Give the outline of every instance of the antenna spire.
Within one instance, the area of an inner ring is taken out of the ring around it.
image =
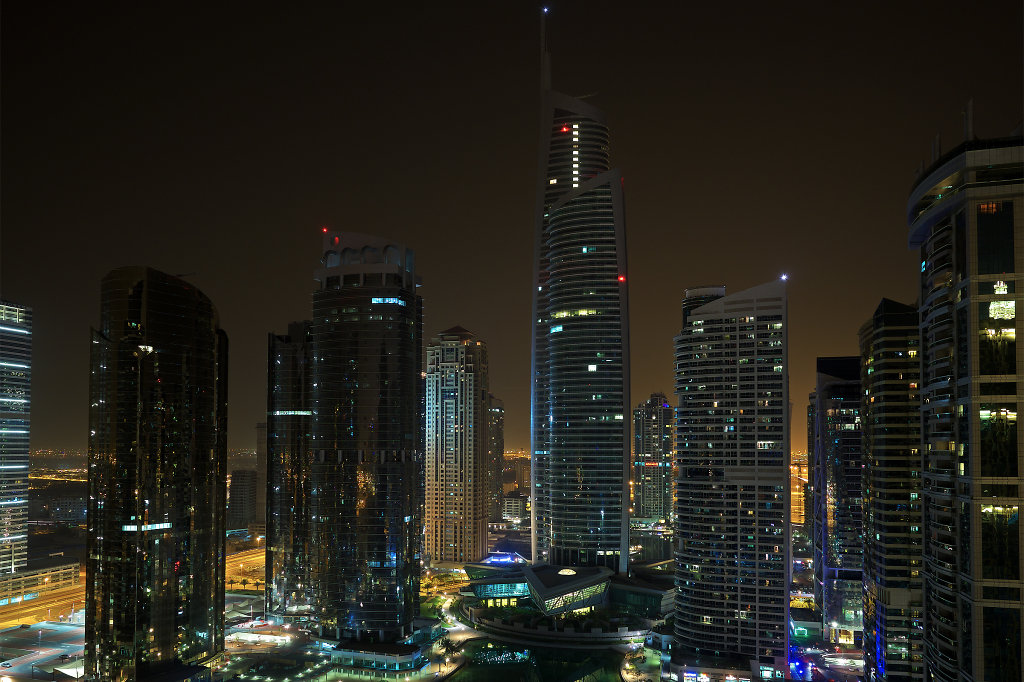
[[[551,78],[550,55],[547,49],[546,34],[546,19],[549,9],[547,6],[542,6],[540,17],[540,37],[541,59],[541,81],[542,91],[551,90]]]

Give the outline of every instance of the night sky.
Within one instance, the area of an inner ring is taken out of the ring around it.
[[[506,402],[506,446],[528,447],[531,279],[539,116],[539,6],[534,3],[368,3],[356,8],[220,3],[53,3],[23,1],[2,4],[2,297],[35,308],[32,447],[86,450],[89,328],[99,323],[99,280],[113,267],[138,263],[185,275],[214,301],[230,339],[230,447],[252,447],[265,407],[267,333],[310,315],[312,272],[318,261],[321,226],[393,237],[416,250],[425,304],[425,338],[459,323],[489,344],[492,391]],[[679,330],[683,288],[721,282],[733,292],[789,273],[790,371],[794,450],[804,448],[806,398],[813,385],[815,356],[856,353],[856,332],[883,296],[914,302],[917,256],[906,247],[905,201],[917,168],[939,132],[945,151],[962,141],[961,110],[973,96],[977,136],[998,138],[1022,122],[1022,13],[1020,1],[822,3],[552,2],[547,31],[555,88],[590,101],[608,112],[613,161],[625,174],[631,308],[632,402],[672,389],[672,338]]]

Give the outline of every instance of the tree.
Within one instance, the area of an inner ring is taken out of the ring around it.
[[[460,646],[451,640],[448,636],[445,636],[440,639],[438,643],[441,650],[445,656],[453,656],[460,651]]]

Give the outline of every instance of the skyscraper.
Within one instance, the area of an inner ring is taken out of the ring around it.
[[[421,569],[423,452],[422,447],[422,307],[412,250],[391,241],[366,235],[325,231],[322,264],[317,271],[310,331],[313,361],[311,370],[312,452],[310,487],[311,587],[316,628],[322,639],[391,642],[410,634],[418,608],[419,577]]]
[[[863,644],[866,681],[913,682],[923,680],[923,634],[921,482],[918,317],[916,308],[884,298],[870,319],[860,329],[862,401],[864,538],[863,583],[864,595]]]
[[[256,489],[256,495],[254,515],[258,525],[265,534],[266,514],[267,490],[267,422],[263,421],[256,424],[256,445],[255,449],[256,459],[256,465],[255,469],[257,474]]]
[[[654,393],[644,402],[639,404],[633,411],[634,432],[632,491],[634,517],[657,520],[674,517],[672,506],[672,469],[674,462],[674,413],[664,393]]]
[[[487,534],[493,478],[490,454],[488,360],[486,346],[469,331],[457,326],[441,332],[426,348],[426,419],[425,548],[432,565],[459,567],[479,560],[487,554]]]
[[[257,474],[255,470],[237,469],[231,472],[228,490],[227,523],[229,529],[244,529],[256,521]]]
[[[542,100],[540,172],[535,229],[531,416],[533,561],[562,565],[603,566],[625,572],[628,559],[628,466],[630,449],[627,273],[622,174],[609,165],[608,131],[605,114],[586,102],[552,91],[545,53],[545,79]]]
[[[786,282],[776,281],[708,301],[708,290],[700,289],[700,306],[683,304],[685,325],[675,340],[677,415],[676,589],[675,634],[672,669],[678,676],[705,675],[714,682],[724,681],[728,676],[770,679],[788,677],[789,591],[789,425]]]
[[[1019,131],[1013,137],[993,140],[970,139],[935,161],[916,181],[908,200],[909,245],[920,250],[920,300],[923,485],[925,652],[925,678],[939,682],[958,680],[1019,680],[1022,668],[1022,562],[1019,514],[1024,501],[1018,425],[1022,396],[1019,381],[1024,349],[1015,343],[1020,323],[1015,310],[1024,289],[1024,222],[1024,149]]]
[[[310,573],[313,542],[310,529],[312,450],[312,353],[311,322],[291,322],[286,335],[270,335],[268,349],[267,459],[266,608],[268,613],[284,621],[310,616],[312,606]]]
[[[86,610],[86,674],[105,680],[136,680],[168,669],[203,663],[224,649],[224,571],[227,387],[227,337],[219,327],[217,312],[208,298],[188,282],[147,267],[127,267],[111,271],[102,281],[100,327],[92,333],[90,396],[89,475]]]
[[[31,308],[0,300],[0,574],[10,574],[25,568],[27,561],[27,524],[31,389],[32,313]]]
[[[494,522],[502,519],[502,478],[504,470],[504,405],[503,401],[492,394],[488,394],[488,429],[489,433],[488,466],[488,494],[489,520]]]
[[[815,582],[814,588],[816,605],[821,612],[823,637],[832,643],[860,646],[863,609],[862,563],[864,547],[861,483],[862,470],[860,357],[821,357],[817,358],[816,391],[810,395],[813,406],[809,428],[812,439],[808,443],[810,477],[813,481],[812,521]]]

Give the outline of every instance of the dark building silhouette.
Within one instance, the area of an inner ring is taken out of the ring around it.
[[[936,682],[1021,680],[1023,592],[1020,514],[1024,482],[1018,426],[1022,397],[1020,378],[1024,349],[1015,342],[1020,323],[1015,312],[1024,290],[1024,150],[1019,130],[1013,137],[993,140],[970,139],[935,161],[915,182],[906,205],[910,247],[920,249],[920,315],[924,544],[925,678]]]
[[[111,271],[102,281],[100,327],[92,333],[90,396],[89,476],[86,609],[86,674],[105,680],[135,680],[206,661],[224,649],[224,567],[227,388],[227,337],[219,327],[217,312],[207,297],[186,281],[149,268],[129,267]]]
[[[502,477],[504,470],[504,402],[489,392],[488,397],[488,430],[489,434],[488,451],[488,502],[490,521],[499,521],[503,518],[502,501]]]
[[[229,529],[238,529],[247,528],[252,524],[256,523],[258,518],[256,513],[257,507],[258,475],[255,470],[237,469],[231,472],[228,490],[227,523]]]
[[[311,322],[290,323],[287,335],[270,335],[268,357],[267,445],[266,580],[267,612],[282,620],[292,620],[309,616],[311,604],[310,580],[311,542],[310,526],[312,439],[312,355]]]
[[[268,492],[267,479],[268,466],[267,461],[267,422],[263,421],[256,424],[256,469],[257,478],[256,485],[256,506],[254,514],[258,529],[265,534],[265,529],[267,509],[266,505]]]
[[[873,315],[860,329],[862,404],[864,556],[863,561],[863,647],[867,682],[915,682],[923,679],[922,509],[921,504],[920,400],[919,330],[917,308],[883,298]]]
[[[533,291],[531,428],[533,561],[563,565],[604,566],[624,573],[628,559],[628,466],[630,449],[627,270],[622,175],[609,164],[608,131],[605,114],[588,103],[550,90],[550,77],[545,75],[542,111],[540,168],[535,229],[535,263]],[[549,72],[545,53],[544,71]]]
[[[816,607],[821,611],[823,635],[827,641],[845,645],[859,645],[862,628],[863,603],[862,562],[864,541],[862,515],[861,375],[859,356],[843,357],[819,357],[817,361],[816,390],[810,395],[808,452],[809,479],[813,482],[812,515],[815,582],[814,589]]]

